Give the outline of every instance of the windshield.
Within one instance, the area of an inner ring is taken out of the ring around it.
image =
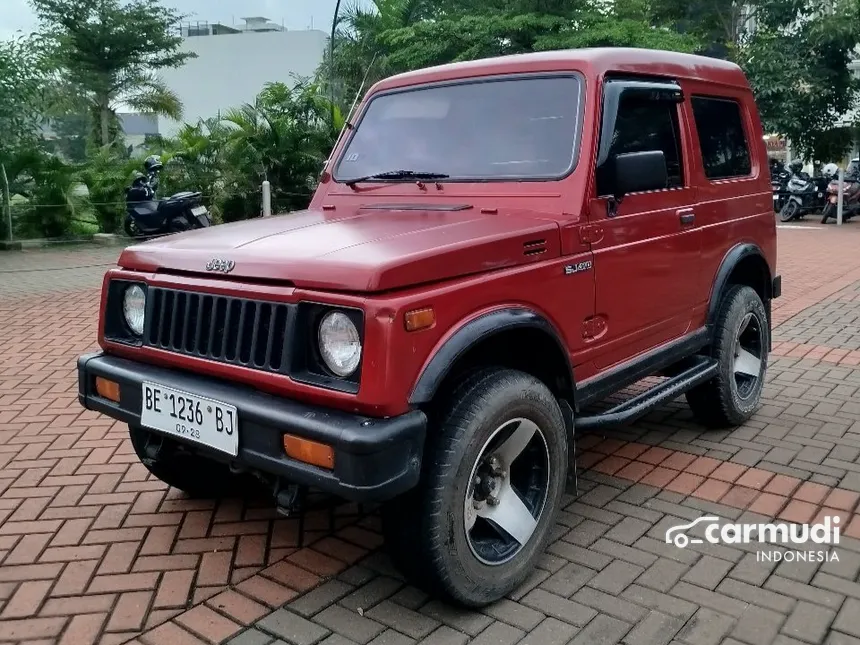
[[[372,99],[335,169],[335,179],[340,181],[403,170],[447,175],[452,180],[531,179],[559,178],[567,174],[575,164],[580,112],[580,80],[571,76],[553,76],[473,82],[435,86],[383,94]]]

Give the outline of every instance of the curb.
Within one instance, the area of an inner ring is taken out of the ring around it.
[[[123,246],[132,242],[130,239],[122,235],[98,233],[84,238],[70,239],[35,239],[15,241],[0,241],[0,251],[19,251],[33,249],[49,248],[59,246],[84,246],[88,245],[107,246]]]

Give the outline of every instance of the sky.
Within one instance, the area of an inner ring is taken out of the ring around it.
[[[306,29],[312,26],[317,29],[329,31],[336,0],[163,0],[164,5],[173,7],[183,14],[190,14],[192,20],[215,22],[222,22],[226,24],[241,23],[240,17],[253,16],[264,16],[291,29]],[[11,37],[17,31],[30,32],[35,29],[36,20],[28,0],[0,0],[0,39]],[[349,3],[345,0],[342,7]]]

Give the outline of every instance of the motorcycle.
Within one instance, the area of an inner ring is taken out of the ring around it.
[[[860,212],[860,159],[853,159],[849,165],[844,176],[842,207],[843,211],[842,218],[843,222],[848,221]],[[838,195],[839,183],[838,179],[833,179],[827,187],[827,200],[822,215],[821,223],[826,224],[829,218],[837,219],[839,199]]]
[[[157,199],[158,179],[158,171],[163,167],[157,157],[149,157],[145,163],[146,174],[138,173],[131,185],[126,191],[126,217],[124,221],[125,232],[131,237],[143,237],[173,233],[211,226],[212,220],[209,211],[202,203],[202,193],[185,191],[177,193],[166,199]]]
[[[795,219],[802,219],[806,214],[819,211],[826,205],[826,194],[828,186],[831,180],[830,176],[823,175],[815,177],[810,177],[805,173],[800,173],[789,180],[787,187],[788,196],[779,213],[781,222],[789,222]]]
[[[787,195],[788,184],[792,176],[791,172],[780,165],[780,167],[771,167],[771,181],[773,196],[773,204],[774,212],[780,212],[785,203]]]

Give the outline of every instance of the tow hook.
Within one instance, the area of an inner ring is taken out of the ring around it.
[[[276,485],[276,496],[277,512],[286,517],[294,517],[301,514],[308,489],[309,487],[293,483],[285,483],[279,479]]]
[[[157,461],[163,445],[163,441],[160,437],[156,437],[155,433],[150,433],[143,451],[144,455],[141,459],[142,463],[148,467],[153,466]]]

